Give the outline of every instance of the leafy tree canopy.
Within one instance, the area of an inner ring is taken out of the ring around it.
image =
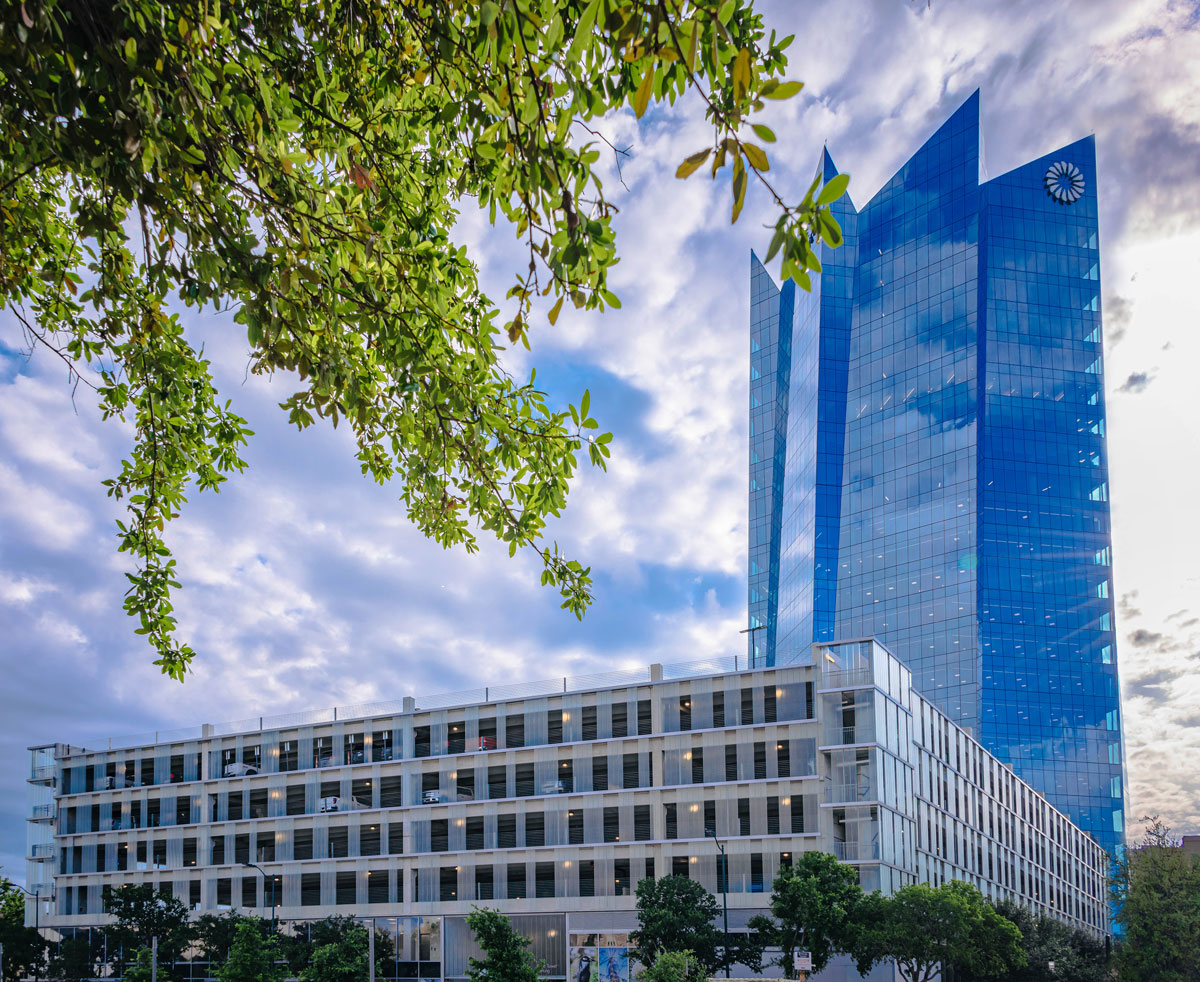
[[[11,982],[34,975],[44,965],[47,946],[34,928],[25,926],[26,893],[6,878],[0,876],[0,944],[3,948],[3,982]]]
[[[322,945],[314,938],[309,964],[301,971],[299,977],[302,982],[361,982],[369,976],[369,936],[366,928],[348,917],[338,934]]]
[[[923,883],[903,887],[890,898],[876,898],[857,942],[856,957],[860,971],[875,962],[894,958],[901,977],[907,982],[929,982],[943,966],[959,966],[979,978],[996,978],[1024,966],[1020,932],[1013,923],[1000,916],[975,887],[961,881],[949,881],[935,888]]]
[[[781,955],[777,962],[789,979],[793,977],[794,952],[799,951],[811,952],[813,973],[822,971],[834,953],[850,951],[855,937],[855,928],[863,896],[856,869],[823,852],[805,852],[798,857],[794,866],[782,869],[774,881],[771,899],[771,917],[757,916],[750,921],[757,951],[768,946],[781,948]]]
[[[639,882],[636,889],[637,930],[629,936],[634,949],[633,955],[647,967],[653,966],[662,952],[692,951],[696,959],[711,973],[722,964],[723,934],[713,923],[719,912],[717,900],[699,883],[685,876],[671,876],[656,879],[647,878]]]
[[[1051,916],[1035,913],[1029,908],[1009,900],[1003,900],[995,904],[996,912],[1015,925],[1020,932],[1025,964],[1017,973],[1004,976],[1022,982],[1095,982],[1109,977],[1108,956],[1104,939],[1069,925]],[[984,978],[961,966],[956,966],[955,975],[956,982],[975,982]]]
[[[754,118],[766,101],[794,96],[801,83],[782,79],[790,40],[769,36],[747,0],[247,0],[24,0],[0,11],[0,308],[12,311],[29,345],[63,359],[77,382],[94,386],[101,415],[131,423],[133,446],[106,490],[128,506],[116,540],[135,566],[124,603],[166,673],[181,680],[195,652],[177,633],[171,598],[180,578],[164,532],[193,489],[214,490],[243,467],[249,425],[221,395],[180,311],[229,311],[247,338],[250,372],[286,375],[295,389],[281,407],[301,430],[320,420],[351,428],[362,472],[379,482],[395,480],[410,520],[441,545],[476,549],[479,530],[541,555],[543,583],[561,590],[562,606],[581,616],[591,599],[589,570],[542,539],[546,520],[560,513],[581,453],[600,467],[610,452],[584,394],[577,405],[555,409],[534,381],[512,378],[499,361],[503,344],[526,344],[536,316],[555,322],[564,304],[595,310],[619,304],[607,281],[617,255],[610,203],[595,168],[605,147],[590,122],[627,104],[639,116],[694,89],[712,122],[712,141],[682,162],[676,176],[728,174],[735,221],[752,180],[760,182],[781,213],[767,254],[803,286],[818,265],[813,243],[842,241],[826,206],[847,186],[843,175],[789,204],[768,183],[770,129]],[[452,233],[463,202],[513,226],[528,256],[506,296],[507,315],[479,289],[476,267]]]
[[[1116,919],[1123,929],[1123,939],[1115,957],[1120,979],[1142,982],[1179,982],[1195,978],[1200,961],[1200,860],[1184,854],[1171,830],[1154,815],[1141,819],[1149,824],[1143,838],[1115,861],[1110,882]]]
[[[153,951],[149,948],[140,948],[125,967],[121,982],[151,982],[155,977]],[[158,975],[166,980],[168,976],[161,966]]]
[[[216,973],[218,982],[282,982],[286,974],[277,964],[277,946],[273,937],[265,939],[261,925],[251,918],[243,918],[237,925],[234,939],[228,951],[228,957]]]
[[[103,955],[102,948],[89,937],[75,937],[62,940],[50,961],[48,972],[50,978],[64,982],[77,982],[82,979],[94,979],[99,971],[99,963]]]
[[[125,958],[132,957],[139,949],[151,947],[153,938],[158,938],[158,957],[160,967],[172,965],[195,936],[193,927],[189,922],[187,905],[167,891],[157,891],[150,884],[138,885],[129,884],[115,888],[105,887],[104,898],[105,909],[116,921],[104,930],[111,944],[124,953]]]
[[[467,918],[467,924],[487,958],[481,960],[471,957],[469,961],[468,975],[472,982],[538,982],[544,965],[529,952],[530,941],[515,931],[507,917],[496,909],[473,907]]]
[[[686,982],[690,979],[706,978],[705,968],[690,950],[675,952],[665,951],[660,953],[652,965],[644,968],[637,977],[637,982]]]

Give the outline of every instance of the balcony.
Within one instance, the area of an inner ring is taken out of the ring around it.
[[[834,839],[834,854],[840,861],[854,862],[880,860],[878,842],[859,842]]]
[[[864,780],[855,784],[836,784],[825,788],[824,799],[826,804],[848,804],[875,800],[875,792],[869,780]]]
[[[55,764],[45,764],[31,767],[29,781],[32,783],[50,784],[54,782],[57,768]]]
[[[876,740],[873,723],[867,722],[854,726],[827,726],[822,735],[822,747],[849,745],[874,744]]]
[[[874,681],[871,666],[841,670],[830,670],[823,672],[819,685],[821,691],[842,689],[873,684]]]
[[[30,847],[29,858],[35,861],[42,861],[53,860],[55,857],[55,848],[53,843],[35,843]]]
[[[52,821],[55,817],[55,808],[54,804],[42,804],[31,807],[27,820],[36,822],[45,821]]]

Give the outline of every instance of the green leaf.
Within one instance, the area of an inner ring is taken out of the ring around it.
[[[769,170],[769,161],[764,151],[753,143],[744,143],[742,148],[748,162],[757,170],[761,172],[765,172]]]
[[[849,180],[849,174],[837,174],[825,184],[816,200],[817,206],[825,206],[835,201],[845,193]]]
[[[560,296],[549,312],[548,317],[549,321],[552,326],[556,324],[559,314],[562,308],[565,297],[564,296]]]
[[[799,93],[803,87],[803,83],[798,81],[786,81],[774,86],[764,86],[761,95],[766,98],[777,100],[782,100],[790,98]]]
[[[499,13],[500,9],[497,3],[492,0],[484,0],[479,9],[480,22],[486,27],[491,25],[496,19]]]
[[[707,159],[711,153],[711,147],[688,156],[679,166],[675,174],[676,178],[685,179],[701,166]]]
[[[633,104],[635,115],[640,119],[646,111],[653,88],[655,69],[652,62],[646,71],[637,91]]]
[[[734,171],[731,186],[733,201],[731,216],[731,224],[736,222],[744,204],[747,186],[747,175],[740,155],[735,158],[734,165]]]
[[[137,40],[133,37],[129,37],[126,41],[124,47],[124,55],[127,65],[131,68],[135,67],[137,63]]]
[[[765,142],[770,143],[776,142],[776,137],[773,131],[763,124],[752,124],[752,128],[756,135]]]

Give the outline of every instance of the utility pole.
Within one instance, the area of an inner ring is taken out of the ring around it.
[[[371,926],[368,930],[368,950],[370,967],[369,968],[369,982],[375,982],[375,933],[373,921]]]
[[[721,841],[717,837],[715,829],[706,827],[704,836],[712,838],[719,851],[721,859],[721,867],[724,949],[723,950],[723,960],[726,979],[730,978],[728,917],[727,910],[727,863],[725,850]]]
[[[157,969],[158,947],[158,940],[157,936],[152,936],[152,978],[151,982],[157,982]]]
[[[756,632],[764,629],[766,625],[761,624],[739,631],[740,634],[746,634],[750,635],[751,649],[752,653],[749,657],[749,663],[748,668],[754,668],[757,660]]]
[[[269,878],[270,886],[270,895],[271,917],[272,939],[274,940],[276,936],[276,914],[275,877],[268,877],[266,873],[256,864],[245,861],[241,864],[247,868],[252,868],[258,871],[263,877],[265,886]]]

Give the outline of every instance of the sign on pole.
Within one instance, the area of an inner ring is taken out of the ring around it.
[[[812,957],[810,952],[802,951],[796,951],[794,954],[794,969],[797,971],[803,971],[808,972],[812,970]]]

